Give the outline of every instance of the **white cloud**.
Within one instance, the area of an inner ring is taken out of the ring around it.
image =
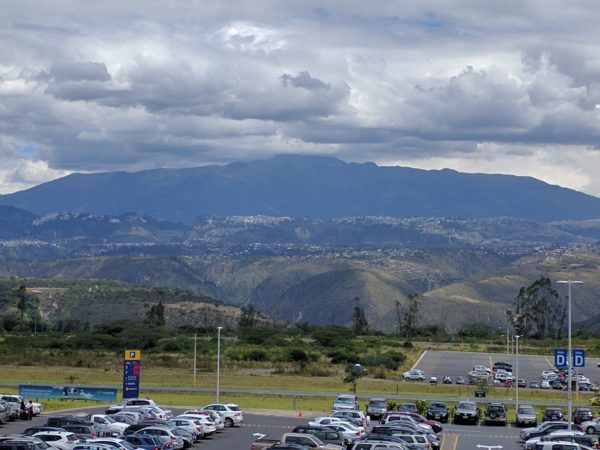
[[[347,160],[398,163],[423,168],[445,166],[458,170],[529,175],[600,196],[595,174],[599,152],[595,149],[600,133],[600,57],[594,44],[600,37],[600,12],[593,1],[559,2],[555,0],[488,2],[461,0],[447,4],[433,0],[420,2],[306,1],[298,2],[254,1],[167,3],[158,1],[96,2],[22,0],[3,5],[0,57],[0,139],[2,191],[24,188],[71,171],[129,170],[159,167],[180,167],[262,158],[279,153],[328,153]]]

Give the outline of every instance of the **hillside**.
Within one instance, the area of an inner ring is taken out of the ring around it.
[[[501,175],[469,174],[446,170],[423,170],[401,167],[379,167],[372,163],[348,163],[329,157],[288,155],[275,157],[269,160],[185,169],[161,169],[130,173],[120,172],[70,175],[21,192],[0,196],[0,204],[15,206],[39,214],[62,212],[119,215],[133,212],[175,222],[191,223],[200,216],[249,216],[260,215],[321,218],[325,219],[360,216],[485,218],[494,217],[515,217],[544,222],[555,220],[576,220],[600,218],[600,199],[575,191],[547,184],[533,178]]]
[[[120,320],[133,321],[142,321],[146,319],[150,309],[160,303],[164,304],[164,318],[166,327],[188,326],[197,328],[223,326],[236,329],[242,312],[238,307],[223,304],[209,297],[175,289],[157,288],[138,286],[104,280],[92,279],[87,280],[27,278],[0,278],[0,319],[6,320],[7,316],[19,317],[20,314],[16,306],[18,297],[17,292],[20,285],[26,286],[27,306],[24,318],[26,322],[32,322],[37,316],[40,323],[45,323],[52,327],[60,326],[80,330],[101,323]],[[257,322],[274,323],[271,319],[261,315]]]

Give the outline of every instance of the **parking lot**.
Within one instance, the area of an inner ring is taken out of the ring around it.
[[[442,377],[448,375],[454,380],[457,376],[466,377],[469,371],[476,365],[482,365],[491,368],[495,361],[505,361],[512,364],[515,371],[514,355],[509,356],[505,353],[485,353],[442,351],[426,350],[415,364],[414,368],[422,369],[427,377],[436,376],[441,381]],[[553,355],[544,356],[528,355],[519,355],[519,377],[527,381],[540,380],[542,370],[553,368]],[[578,371],[585,374],[593,382],[597,384],[600,380],[600,369],[596,367],[600,359],[596,358],[590,358],[586,360],[586,366]]]

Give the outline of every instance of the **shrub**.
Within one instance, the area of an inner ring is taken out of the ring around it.
[[[351,350],[345,349],[338,349],[340,350],[335,350],[328,353],[327,356],[329,356],[332,364],[352,363],[356,363],[359,359],[358,354],[357,354]]]
[[[338,347],[346,344],[352,340],[353,332],[348,328],[337,325],[328,325],[330,326],[321,327],[316,329],[311,333],[314,340],[324,347]]]
[[[308,362],[309,359],[307,354],[304,350],[300,349],[292,349],[288,352],[289,356],[289,359],[294,362],[304,363]]]
[[[244,355],[243,359],[247,361],[266,361],[269,359],[267,354],[265,351],[259,350],[252,350]]]

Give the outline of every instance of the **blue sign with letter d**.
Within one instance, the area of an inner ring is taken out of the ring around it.
[[[567,365],[567,350],[565,349],[555,349],[554,354],[554,363],[555,367],[562,367]]]
[[[572,353],[573,363],[573,367],[585,367],[585,353],[584,349],[574,349]]]

